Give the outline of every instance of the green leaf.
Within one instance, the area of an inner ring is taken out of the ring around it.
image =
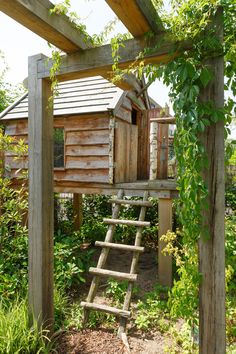
[[[207,68],[203,68],[200,75],[200,80],[203,86],[206,87],[211,80],[212,80],[213,76],[212,74]]]

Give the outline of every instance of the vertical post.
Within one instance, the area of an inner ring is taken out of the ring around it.
[[[172,199],[159,199],[159,205],[158,216],[159,220],[158,239],[158,280],[161,285],[171,287],[172,285],[172,257],[169,255],[164,255],[162,252],[166,245],[165,241],[160,240],[161,236],[172,230]]]
[[[157,157],[157,179],[167,179],[168,177],[168,135],[169,125],[167,124],[158,124],[157,133],[157,152],[158,150]]]
[[[149,179],[152,180],[156,180],[157,168],[157,130],[158,124],[155,122],[151,122],[150,125],[150,175]]]
[[[53,112],[48,103],[51,92],[50,82],[45,79],[37,79],[37,64],[39,59],[46,58],[42,54],[29,57],[28,77],[29,75],[29,305],[31,313],[37,322],[38,326],[49,329],[52,334],[53,328],[54,315],[53,306]]]
[[[220,121],[213,125],[206,127],[201,139],[206,151],[209,163],[208,167],[203,172],[203,177],[208,189],[208,210],[203,212],[203,219],[204,225],[209,229],[209,238],[206,240],[203,235],[199,242],[199,269],[202,276],[202,281],[200,287],[200,307],[199,311],[200,327],[200,354],[223,354],[226,352],[225,323],[225,255],[224,222],[225,207],[224,198],[225,185],[224,176],[224,122]],[[214,76],[213,80],[201,92],[201,102],[213,102],[218,109],[224,107],[224,61],[222,56],[208,60],[209,69],[213,72]],[[218,10],[214,23],[218,37],[222,42],[223,38],[223,18],[222,11]]]
[[[163,254],[162,252],[165,247],[165,242],[161,240],[161,236],[172,230],[172,199],[165,199],[159,198],[158,215],[159,222],[158,237],[158,277],[160,285],[171,287],[172,285],[172,256]],[[158,124],[157,135],[157,179],[168,179],[168,148],[169,128],[169,124]],[[168,107],[165,112],[168,117],[169,114]]]
[[[76,230],[78,230],[80,229],[82,224],[83,218],[82,202],[83,202],[82,198],[82,194],[74,193],[73,196],[73,203],[74,221],[74,225]]]

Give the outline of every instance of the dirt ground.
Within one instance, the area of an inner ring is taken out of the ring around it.
[[[60,339],[58,353],[61,354],[117,354],[115,353],[123,354],[127,353],[126,348],[121,340],[111,331],[104,328],[99,328],[95,330],[87,329],[80,331],[73,330],[62,335]],[[135,327],[132,318],[131,318],[129,322],[127,335],[131,354],[162,354],[166,353],[165,348],[169,340],[170,339],[164,337],[158,330],[146,333],[139,330]],[[147,291],[151,291],[157,282],[157,273],[156,252],[153,250],[149,251],[145,251],[140,257],[139,264],[139,273],[137,285],[138,285],[141,291],[141,296]],[[127,252],[123,252],[111,249],[106,268],[123,272],[129,272],[129,268],[131,263],[131,256],[127,255]],[[91,278],[89,275],[86,286],[90,284]],[[99,254],[95,254],[95,263],[97,258]],[[98,301],[102,301],[102,299],[98,297]]]

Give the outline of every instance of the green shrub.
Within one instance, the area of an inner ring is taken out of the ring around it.
[[[226,250],[226,265],[227,269],[229,269],[231,274],[227,284],[229,291],[235,291],[236,293],[236,215],[231,215],[233,216],[226,217],[226,240],[225,244]]]
[[[21,179],[22,186],[18,189],[13,189],[11,185],[11,181],[5,177],[5,171],[3,170],[3,166],[0,166],[0,203],[1,207],[0,214],[0,298],[3,297],[8,298],[15,295],[16,292],[21,292],[24,296],[26,292],[28,270],[27,269],[28,257],[27,246],[28,242],[27,235],[27,229],[23,221],[27,213],[28,203],[27,199],[28,199],[26,190],[24,187],[24,179]],[[5,136],[3,130],[0,129],[0,151],[8,151],[19,157],[24,155],[27,151],[26,147],[23,140],[17,143],[17,145],[12,137]]]
[[[77,234],[65,235],[59,233],[55,235],[55,243],[54,252],[55,256],[54,265],[54,274],[56,287],[59,288],[68,289],[81,283],[85,281],[82,273],[86,272],[91,264],[91,258],[94,250],[90,249],[83,249],[82,247],[83,241],[79,238]]]
[[[226,207],[231,208],[236,214],[236,183],[228,185],[226,189],[226,195],[225,193],[226,203]]]
[[[164,331],[168,329],[168,322],[166,322],[164,318],[168,314],[167,301],[163,298],[165,294],[167,294],[168,289],[157,284],[152,292],[147,293],[144,299],[139,301],[138,304],[137,309],[135,313],[136,317],[135,323],[139,329],[148,330],[154,327],[159,327],[159,329]]]

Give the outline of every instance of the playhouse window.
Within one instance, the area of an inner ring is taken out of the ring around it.
[[[63,168],[64,166],[64,129],[62,128],[54,128],[54,167],[57,168]]]

